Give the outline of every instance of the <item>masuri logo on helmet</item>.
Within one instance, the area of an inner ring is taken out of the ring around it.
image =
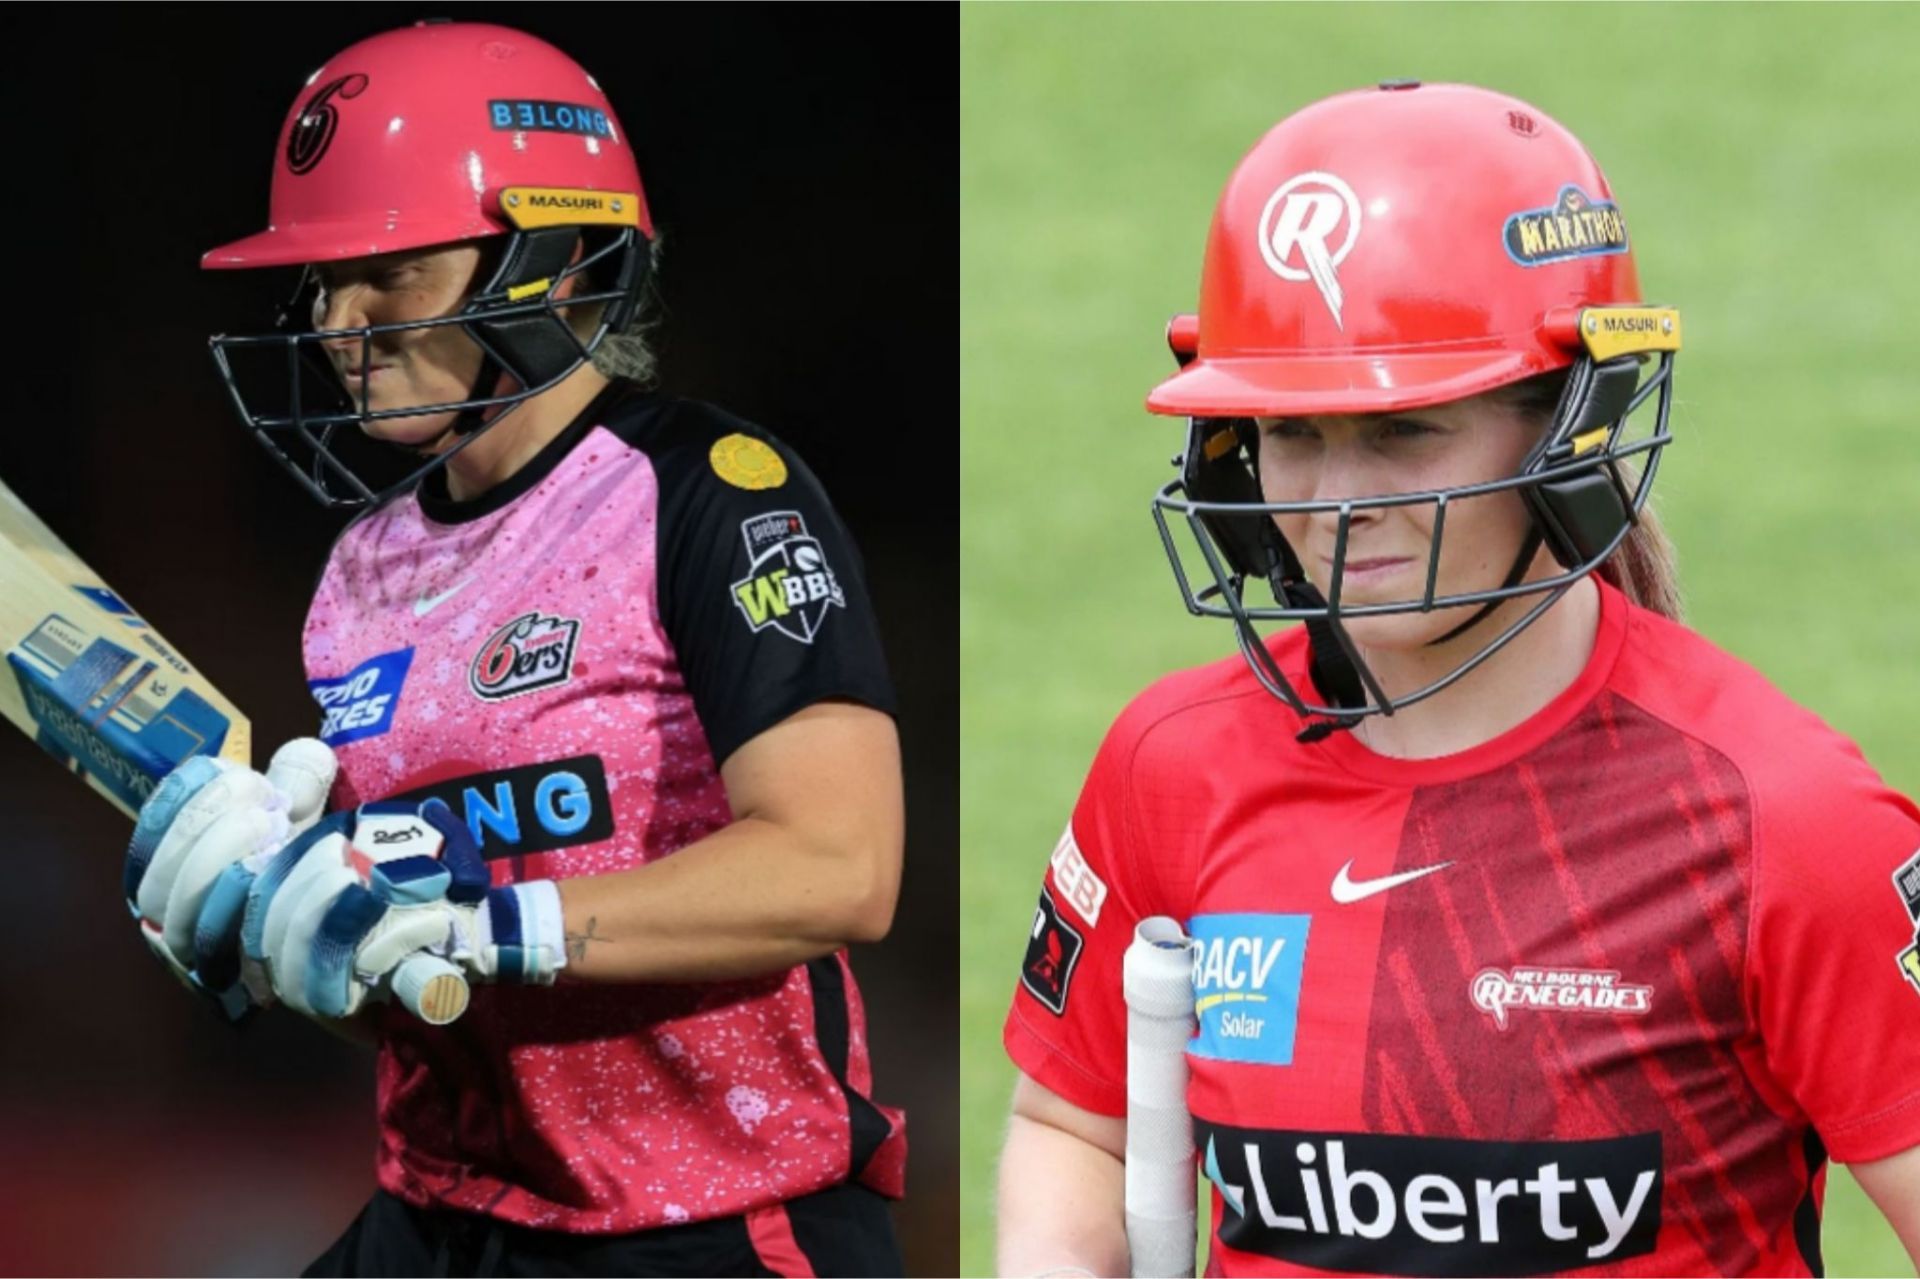
[[[1262,685],[1303,717],[1307,739],[1428,698],[1484,662],[1615,551],[1644,505],[1667,433],[1680,320],[1674,309],[1644,305],[1623,219],[1604,175],[1582,144],[1558,123],[1522,101],[1473,86],[1395,82],[1318,101],[1280,122],[1241,160],[1218,200],[1205,252],[1198,317],[1176,316],[1167,335],[1181,368],[1148,395],[1148,411],[1189,418],[1189,439],[1178,477],[1156,494],[1154,516],[1188,611],[1233,621],[1240,649]],[[1475,486],[1332,501],[1264,502],[1256,468],[1254,417],[1387,413],[1456,401],[1562,368],[1570,371],[1559,409],[1516,475]],[[1446,677],[1394,698],[1381,688],[1342,623],[1347,618],[1477,605],[1464,632],[1505,599],[1541,598]],[[1419,600],[1341,606],[1348,534],[1355,513],[1422,503],[1435,507],[1426,589]],[[1511,491],[1523,500],[1534,527],[1505,583],[1496,589],[1437,596],[1435,575],[1449,501]],[[1339,523],[1328,594],[1322,596],[1273,522],[1278,514],[1335,514]],[[1311,688],[1285,675],[1252,623],[1301,620],[1308,625]],[[1170,529],[1170,514],[1188,524],[1212,584],[1195,588]],[[1542,544],[1564,571],[1534,582],[1519,580]],[[1626,419],[1652,400],[1656,425],[1644,439],[1629,438]],[[1244,597],[1249,578],[1268,582],[1277,606],[1255,606]]]
[[[427,22],[363,39],[315,71],[285,118],[273,175],[268,229],[209,251],[201,261],[208,270],[304,266],[489,237],[507,237],[496,267],[454,316],[333,332],[306,327],[307,277],[274,334],[213,337],[211,345],[218,371],[244,424],[322,503],[352,507],[379,496],[326,446],[333,430],[386,418],[455,412],[461,448],[516,405],[551,387],[586,362],[607,334],[623,329],[640,303],[653,231],[636,164],[608,99],[587,72],[560,50],[526,33],[491,24]],[[372,411],[364,378],[358,397],[349,396],[320,352],[322,342],[358,341],[364,367],[377,335],[457,324],[485,356],[467,399]],[[250,354],[272,363],[280,404],[261,408],[242,389],[234,363]],[[582,337],[566,320],[569,307],[601,306],[595,330]],[[587,287],[560,302],[552,296],[564,280],[578,276]],[[451,455],[449,449],[400,482],[408,486]],[[504,373],[518,388],[496,392]]]

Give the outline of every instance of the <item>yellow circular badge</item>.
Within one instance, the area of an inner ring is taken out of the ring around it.
[[[709,455],[711,467],[721,479],[738,488],[754,491],[778,488],[786,482],[789,474],[783,460],[767,443],[744,434],[734,433],[721,438],[712,445]]]

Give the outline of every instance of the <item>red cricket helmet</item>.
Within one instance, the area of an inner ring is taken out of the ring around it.
[[[279,134],[267,229],[209,251],[201,260],[205,268],[251,268],[329,261],[507,233],[516,229],[501,201],[512,188],[555,188],[608,193],[611,217],[629,212],[610,207],[618,199],[632,200],[633,225],[652,235],[636,163],[625,133],[597,82],[566,54],[532,35],[492,24],[433,22],[383,33],[351,45],[314,71],[289,111]]]
[[[273,333],[212,338],[213,359],[244,424],[324,505],[359,506],[417,481],[517,405],[552,387],[586,363],[607,335],[624,331],[637,314],[651,263],[652,226],[629,141],[599,85],[573,59],[536,37],[494,24],[427,22],[362,40],[330,59],[307,80],[282,126],[275,155],[268,229],[207,252],[201,265],[212,269],[303,266],[489,237],[505,237],[485,260],[466,303],[453,314],[426,320],[339,330],[311,329],[312,271],[306,273]],[[376,339],[393,333],[456,325],[482,352],[480,369],[465,399],[373,410],[365,374]],[[455,413],[453,431],[464,439],[391,486],[369,480],[333,447],[336,431],[382,419]],[[349,394],[322,350],[358,343],[362,373],[359,396]],[[601,308],[590,333],[576,332],[567,312],[584,306]]]
[[[1205,254],[1196,342],[1190,319],[1176,321],[1173,339],[1195,357],[1147,398],[1150,412],[1204,417],[1382,412],[1458,399],[1572,363],[1580,348],[1569,321],[1574,307],[1636,304],[1641,298],[1626,227],[1604,174],[1578,139],[1543,112],[1515,98],[1472,86],[1392,82],[1316,102],[1279,123],[1240,161],[1218,201]]]
[[[1182,368],[1148,395],[1148,410],[1190,418],[1180,476],[1157,493],[1153,512],[1188,611],[1232,620],[1238,643],[1260,684],[1308,720],[1307,739],[1431,697],[1489,658],[1620,547],[1644,505],[1667,435],[1680,317],[1672,308],[1642,305],[1625,221],[1597,164],[1573,134],[1526,102],[1473,86],[1395,82],[1322,100],[1281,121],[1240,161],[1218,201],[1204,258],[1199,316],[1176,316],[1167,337]],[[1388,413],[1455,401],[1561,368],[1569,370],[1557,407],[1517,474],[1466,487],[1299,502],[1262,501],[1253,418]],[[1541,598],[1452,672],[1415,691],[1391,697],[1366,665],[1344,622],[1357,617],[1475,608],[1443,641],[1477,627],[1506,599]],[[1356,514],[1419,504],[1433,507],[1426,588],[1417,599],[1361,604],[1342,602],[1348,536]],[[1449,503],[1504,493],[1523,501],[1532,525],[1501,585],[1439,595],[1436,571]],[[1323,595],[1273,521],[1276,515],[1337,515],[1335,556]],[[1307,623],[1313,687],[1295,687],[1254,628],[1258,620]],[[1174,541],[1169,516],[1187,523],[1211,584],[1193,582]],[[1631,439],[1627,419],[1652,400],[1652,434]],[[1277,606],[1257,606],[1244,597],[1249,581],[1265,579]],[[1543,545],[1563,572],[1526,581]]]

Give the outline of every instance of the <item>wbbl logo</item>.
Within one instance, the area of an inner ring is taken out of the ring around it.
[[[773,512],[744,521],[742,527],[749,563],[747,576],[731,584],[732,597],[753,633],[772,627],[798,642],[810,644],[820,628],[830,607],[845,608],[844,594],[818,540],[809,535],[798,511]]]
[[[1263,209],[1259,225],[1259,247],[1266,264],[1280,278],[1293,282],[1313,281],[1338,327],[1343,328],[1342,311],[1345,298],[1336,271],[1354,247],[1361,227],[1361,206],[1350,186],[1334,174],[1308,171],[1288,179],[1274,192]]]
[[[1893,883],[1910,918],[1916,925],[1915,942],[1896,954],[1896,959],[1904,976],[1920,993],[1920,851],[1893,873]]]
[[[477,696],[488,701],[499,701],[531,693],[566,682],[570,678],[580,625],[580,621],[531,612],[521,615],[494,631],[476,655],[469,672],[470,690]]]

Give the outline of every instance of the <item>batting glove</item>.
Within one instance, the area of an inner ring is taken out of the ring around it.
[[[496,889],[467,829],[442,800],[432,799],[421,804],[382,802],[330,816],[277,852],[251,888],[242,935],[243,977],[250,987],[270,989],[282,1002],[310,1016],[346,1018],[387,987],[398,967],[417,954],[433,955],[459,967],[470,983],[550,984],[566,963],[560,898],[553,881],[541,880]]]
[[[151,951],[188,986],[217,999],[235,1016],[249,1003],[238,987],[238,911],[245,898],[245,884],[277,847],[317,820],[338,768],[331,750],[311,738],[291,741],[276,753],[266,775],[207,755],[192,757],[164,779],[140,811],[124,864],[123,886],[127,902]]]

